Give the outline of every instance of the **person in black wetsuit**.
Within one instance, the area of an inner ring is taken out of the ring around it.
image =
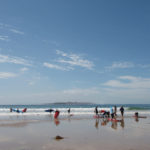
[[[70,114],[70,110],[71,111],[69,107],[68,112],[68,114]]]
[[[125,107],[121,106],[120,111],[123,118],[124,115],[124,108]]]
[[[20,112],[18,107],[16,111],[18,114]]]
[[[96,106],[95,109],[95,114],[98,115],[98,106]]]
[[[110,116],[110,112],[109,111],[105,111],[103,114],[103,118],[109,118]]]

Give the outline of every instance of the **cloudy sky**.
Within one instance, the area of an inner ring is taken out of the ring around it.
[[[115,103],[150,103],[150,1],[148,0],[99,0],[23,0],[1,0],[0,3],[0,104],[30,104],[71,101],[100,103],[102,104]]]

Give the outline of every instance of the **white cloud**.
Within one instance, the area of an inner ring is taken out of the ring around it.
[[[94,65],[93,62],[90,61],[82,58],[81,56],[74,54],[69,54],[62,52],[64,51],[57,50],[56,52],[57,54],[62,56],[63,58],[58,59],[57,62],[64,64],[67,64],[71,66],[77,66],[85,68],[90,70],[93,69]]]
[[[110,66],[106,67],[106,69],[111,70],[115,69],[119,69],[132,68],[136,66],[131,62],[115,62]]]
[[[0,63],[10,63],[23,65],[27,66],[31,66],[31,63],[28,61],[22,58],[18,57],[4,55],[0,54]]]
[[[17,75],[13,73],[7,72],[0,72],[0,78],[3,79],[1,78],[6,79],[16,77]]]
[[[19,70],[24,73],[24,72],[28,71],[28,68],[24,67]]]
[[[45,62],[42,64],[46,67],[53,69],[61,70],[66,71],[70,69],[68,67],[68,69],[64,67],[59,66],[59,65],[47,63],[48,62]]]
[[[4,36],[0,35],[0,40],[5,41],[9,41],[9,37],[8,36]]]
[[[24,32],[14,29],[10,29],[11,32],[22,35],[24,34]]]
[[[62,57],[57,59],[56,58],[55,63],[57,62],[57,64],[54,64],[46,62],[43,63],[44,66],[49,68],[61,70],[65,71],[74,70],[74,67],[77,66],[85,68],[90,70],[93,69],[94,64],[92,64],[94,63],[88,60],[84,59],[82,59],[79,55],[73,54],[68,54],[62,51],[58,50],[56,50],[56,54],[61,56]]]
[[[0,29],[2,29],[13,32],[13,33],[23,35],[25,33],[21,31],[20,32],[17,28],[16,30],[16,26],[15,28],[14,26],[2,23],[0,23]]]
[[[121,76],[116,80],[110,80],[103,84],[106,86],[116,88],[128,88],[132,89],[130,88],[137,89],[149,89],[150,87],[150,78],[143,78],[131,76]]]

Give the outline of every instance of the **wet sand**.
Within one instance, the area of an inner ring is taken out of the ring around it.
[[[136,120],[133,118],[125,118],[122,122],[118,122],[104,121],[103,119],[83,118],[75,118],[74,116],[70,118],[65,117],[58,119],[60,120],[55,120],[50,117],[45,119],[37,120],[29,120],[25,119],[13,120],[0,120],[0,149],[5,150],[51,150],[49,149],[56,150],[114,150],[118,149],[123,150],[150,150],[150,146],[149,142],[150,136],[150,118]],[[57,140],[56,136],[63,137]]]

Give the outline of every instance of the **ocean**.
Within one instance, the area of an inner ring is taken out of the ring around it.
[[[30,118],[40,118],[48,116],[50,114],[49,112],[45,112],[45,110],[50,109],[56,110],[57,108],[60,112],[60,116],[66,116],[68,115],[68,111],[67,111],[70,107],[71,113],[75,116],[93,116],[95,107],[98,106],[98,110],[105,110],[109,111],[111,106],[112,107],[115,105],[113,104],[101,104],[75,103],[55,103],[53,104],[34,105],[0,105],[0,119],[4,119],[8,118],[8,119],[14,116],[15,117],[22,117],[20,116],[27,117],[27,116]],[[150,104],[120,104],[116,104],[117,108],[117,114],[120,115],[120,106],[122,106],[123,105],[125,110],[125,116],[133,116],[135,112],[139,112],[140,115],[149,116],[150,116]],[[21,111],[25,108],[27,108],[27,112],[25,113],[10,112],[10,108],[17,109],[17,108]],[[53,111],[52,114],[54,113]]]

